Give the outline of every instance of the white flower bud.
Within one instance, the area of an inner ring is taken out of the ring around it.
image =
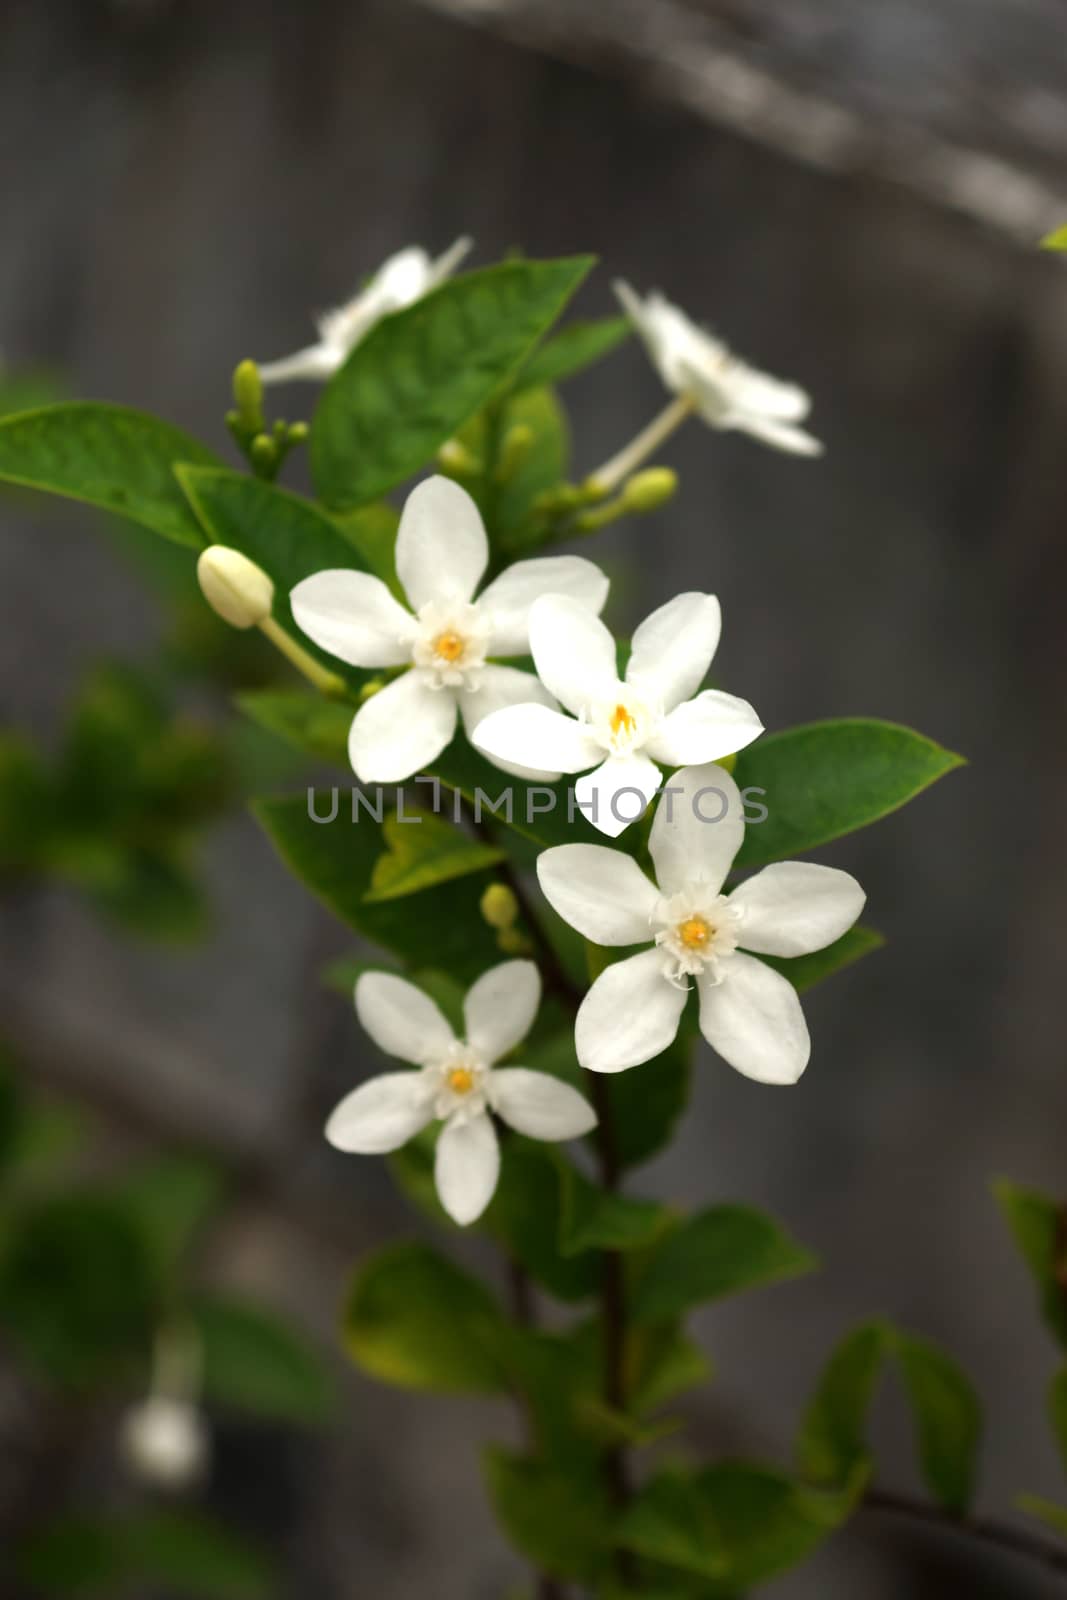
[[[250,629],[270,617],[275,587],[265,572],[236,549],[214,544],[203,551],[198,559],[197,574],[202,593],[212,609],[230,625],[239,629]]]
[[[159,1394],[151,1396],[127,1412],[120,1429],[120,1449],[126,1464],[140,1479],[159,1488],[177,1490],[191,1485],[204,1472],[209,1456],[209,1440],[200,1410],[187,1402]]]

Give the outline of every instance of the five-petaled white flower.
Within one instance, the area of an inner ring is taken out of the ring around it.
[[[658,763],[671,767],[711,761],[744,748],[762,732],[762,724],[748,702],[713,689],[697,693],[717,647],[721,628],[720,604],[713,595],[691,592],[679,595],[646,618],[635,631],[625,677],[619,678],[615,640],[596,615],[571,599],[554,595],[537,600],[530,611],[530,647],[541,683],[574,715],[569,717],[542,704],[518,704],[495,711],[473,729],[472,742],[494,760],[571,773],[595,769],[575,785],[576,798],[598,830],[614,838],[642,813],[661,783]]]
[[[343,365],[351,351],[384,316],[413,304],[451,275],[472,247],[472,240],[462,237],[435,261],[421,247],[410,247],[390,257],[363,289],[343,306],[323,314],[316,319],[320,341],[289,356],[259,367],[260,378],[266,384],[294,379],[326,380]]]
[[[718,429],[743,431],[781,450],[807,455],[820,454],[822,445],[798,425],[810,412],[810,398],[799,386],[779,381],[744,364],[720,341],[691,321],[687,315],[657,292],[643,298],[621,280],[614,285],[618,297],[641,338],[662,381],[669,390],[688,399],[707,423]]]
[[[411,669],[372,697],[354,716],[349,739],[349,758],[361,782],[400,783],[434,760],[451,741],[459,712],[468,734],[489,714],[506,705],[536,700],[544,710],[556,703],[532,674],[489,662],[488,656],[522,656],[529,650],[529,615],[536,598],[547,593],[567,595],[582,615],[601,610],[609,582],[592,562],[573,556],[535,558],[512,565],[491,582],[476,601],[472,598],[488,562],[488,543],[480,514],[471,496],[451,480],[437,476],[418,484],[406,501],[396,540],[396,569],[413,611],[403,608],[380,579],[353,570],[328,570],[306,578],[291,591],[292,612],[299,627],[323,649],[351,664],[367,668],[407,666]],[[523,776],[557,778],[561,769],[546,769],[520,755],[507,769]]]
[[[555,910],[589,940],[606,947],[652,942],[652,948],[609,966],[591,986],[578,1012],[575,1037],[578,1060],[587,1069],[613,1073],[649,1060],[667,1049],[677,1033],[691,978],[698,990],[700,1031],[716,1051],[745,1076],[770,1084],[795,1083],[808,1063],[811,1042],[796,991],[785,977],[747,951],[782,957],[796,957],[828,946],[855,923],[866,898],[858,883],[844,871],[810,863],[787,862],[770,865],[726,895],[721,888],[744,836],[741,795],[729,774],[711,764],[678,772],[659,804],[649,842],[658,882],[654,885],[630,856],[603,846],[575,844],[551,848],[538,857],[540,887]]]
[[[494,1067],[529,1033],[542,994],[539,972],[531,961],[504,962],[481,975],[464,1000],[466,1039],[458,1040],[437,1005],[416,986],[397,976],[381,972],[363,974],[356,984],[355,999],[360,1022],[383,1052],[419,1066],[422,1070],[393,1072],[371,1079],[340,1102],[327,1123],[326,1138],[339,1150],[365,1155],[397,1150],[435,1118],[445,1121],[436,1145],[435,1180],[442,1206],[460,1226],[476,1221],[489,1203],[499,1179],[500,1151],[490,1111],[528,1138],[552,1142],[580,1137],[597,1125],[594,1111],[576,1090],[551,1075],[520,1067]]]

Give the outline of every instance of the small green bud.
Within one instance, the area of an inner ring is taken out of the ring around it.
[[[257,626],[271,615],[275,587],[268,575],[239,551],[220,545],[214,545],[202,551],[197,564],[197,577],[205,600],[220,617],[236,629],[248,629]]]
[[[458,439],[452,438],[443,443],[437,454],[438,464],[447,472],[463,476],[476,475],[481,469],[481,465],[464,443]]]
[[[480,910],[484,919],[489,926],[500,931],[511,929],[518,920],[520,909],[516,895],[510,887],[502,883],[493,883],[486,888],[480,900]]]
[[[517,928],[512,927],[499,930],[497,936],[497,944],[502,953],[512,956],[522,956],[531,953],[532,947],[530,942],[524,934]]]
[[[307,440],[309,433],[309,425],[304,421],[298,421],[289,425],[287,438],[290,446],[296,446]]]
[[[260,432],[252,439],[250,447],[250,458],[255,468],[269,472],[276,466],[278,459],[278,448],[274,439],[264,432]]]
[[[385,687],[385,681],[379,678],[369,680],[360,690],[358,697],[360,704],[364,703],[370,699]]]
[[[262,427],[262,405],[263,395],[261,378],[256,363],[251,360],[244,360],[235,369],[233,377],[233,393],[240,420],[250,433]]]
[[[273,423],[272,434],[274,439],[277,443],[282,444],[286,441],[288,433],[288,424],[282,419],[278,419]]]
[[[732,774],[736,766],[737,758],[736,752],[731,754],[716,758],[716,764],[721,767],[728,773]]]
[[[518,423],[508,429],[501,443],[496,472],[497,480],[502,483],[508,482],[527,459],[536,440],[535,432],[528,424]]]
[[[672,469],[653,467],[637,473],[624,484],[622,498],[627,509],[634,512],[643,513],[655,510],[673,497],[678,487],[678,476]]]

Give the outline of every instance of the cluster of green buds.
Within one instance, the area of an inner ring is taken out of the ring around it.
[[[226,423],[235,441],[255,475],[268,481],[274,480],[291,450],[306,441],[309,432],[307,423],[301,421],[290,423],[280,418],[268,427],[263,412],[263,388],[258,367],[253,360],[245,360],[238,365],[233,376],[234,408],[227,412]]]
[[[531,953],[532,947],[530,941],[518,926],[521,910],[517,896],[507,884],[496,882],[487,887],[480,900],[480,910],[485,921],[496,933],[498,946],[503,953],[513,956],[521,956]]]
[[[543,494],[537,504],[537,511],[558,524],[558,538],[594,533],[624,516],[654,512],[674,497],[678,487],[677,474],[669,468],[652,467],[637,472],[624,482],[615,496],[607,498],[608,491],[594,475],[581,484],[564,484]]]

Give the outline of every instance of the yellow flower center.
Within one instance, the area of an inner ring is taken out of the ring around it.
[[[434,653],[439,658],[449,663],[454,663],[463,655],[465,647],[465,641],[455,630],[446,630],[436,636],[433,642]]]
[[[455,1093],[461,1095],[469,1093],[474,1085],[474,1073],[467,1067],[456,1067],[449,1072],[447,1078],[448,1087]]]
[[[690,949],[700,949],[706,945],[711,935],[711,930],[708,923],[703,918],[694,916],[689,918],[678,926],[678,935],[683,945]]]
[[[621,733],[630,734],[636,730],[636,720],[626,706],[620,703],[615,708],[610,719],[610,726],[612,734],[617,736]]]

